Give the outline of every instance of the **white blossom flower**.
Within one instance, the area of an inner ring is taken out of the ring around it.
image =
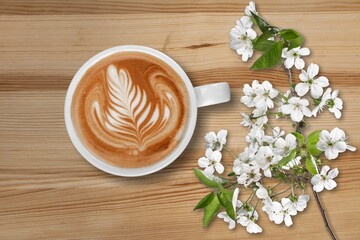
[[[262,143],[262,141],[265,135],[264,131],[259,127],[255,127],[253,126],[250,130],[249,134],[247,135],[245,139],[249,144],[249,148],[254,149],[252,150],[256,150],[258,149],[260,144],[258,143]]]
[[[321,99],[319,103],[312,111],[312,115],[316,117],[318,112],[324,110],[322,109],[326,106],[327,102],[331,97],[331,88],[327,88],[323,95],[322,95]]]
[[[333,179],[338,176],[339,172],[337,168],[330,170],[330,167],[326,165],[322,168],[320,173],[315,175],[311,178],[311,182],[313,186],[314,191],[319,192],[323,191],[324,188],[328,189],[326,190],[331,190],[335,188],[337,185],[335,181]]]
[[[248,115],[244,113],[240,113],[243,117],[243,121],[240,123],[244,126],[250,126],[250,127],[254,126],[258,126],[258,127],[262,126],[266,123],[268,122],[268,118],[266,114],[266,110],[264,109],[254,109],[254,110],[251,115]]]
[[[255,98],[257,95],[257,93],[256,92],[258,88],[261,88],[261,85],[257,80],[253,80],[251,87],[249,84],[245,84],[243,88],[243,92],[245,96],[242,96],[240,101],[248,107],[254,107],[256,102],[255,103]]]
[[[291,219],[292,214],[286,209],[283,207],[281,203],[274,201],[271,205],[271,210],[269,215],[269,219],[275,223],[278,224],[282,224],[280,223],[285,222],[285,225],[288,227],[292,225],[293,224],[292,217]]]
[[[260,233],[262,232],[262,228],[255,222],[253,222],[257,220],[252,220],[250,216],[248,215],[246,216],[240,216],[237,222],[243,226],[246,227],[247,232],[250,233]]]
[[[322,151],[325,151],[325,157],[330,160],[336,159],[337,158],[339,153],[345,152],[347,150],[354,151],[357,149],[356,148],[350,145],[349,145],[345,142],[347,138],[344,131],[338,128],[334,128],[330,133],[326,130],[321,131],[319,136],[319,140],[316,145],[317,148]]]
[[[298,48],[294,48],[288,51],[288,48],[284,48],[282,51],[282,58],[286,58],[285,62],[284,63],[285,67],[288,69],[292,68],[295,65],[296,68],[300,70],[304,68],[305,64],[304,60],[300,58],[303,56],[307,56],[310,54],[310,50],[308,48],[304,48],[296,47]]]
[[[224,144],[226,144],[227,130],[220,130],[216,135],[215,132],[210,132],[205,135],[204,140],[205,140],[207,144],[206,145],[207,148],[215,149],[221,151],[223,147]]]
[[[235,27],[231,29],[230,34],[230,47],[235,50],[236,50],[237,54],[242,55],[242,59],[245,63],[253,54],[253,45],[251,40],[255,39],[257,35],[255,31],[251,29],[252,23],[251,19],[247,16],[244,16],[238,21]]]
[[[296,148],[297,144],[296,137],[292,134],[286,134],[288,135],[284,138],[286,139],[281,138],[277,138],[279,139],[275,142],[275,150],[274,148],[275,153],[280,155],[284,157],[290,154],[291,151]]]
[[[329,82],[327,78],[323,76],[317,77],[316,79],[316,77],[319,72],[319,66],[316,64],[311,63],[308,67],[307,72],[303,69],[299,76],[299,77],[302,82],[297,84],[295,87],[295,90],[299,96],[304,96],[310,89],[310,93],[313,98],[318,99],[323,93],[323,88],[328,86]]]
[[[243,164],[242,169],[242,173],[237,177],[237,181],[239,184],[243,184],[246,187],[252,183],[255,182],[259,181],[261,177],[261,174],[258,166],[250,164]]]
[[[229,224],[228,228],[230,229],[234,229],[236,225],[236,222],[231,218],[230,218],[226,212],[221,212],[217,214],[217,217],[221,219],[223,219],[224,222],[229,223]]]
[[[203,168],[205,168],[204,172],[207,174],[213,174],[215,171],[221,174],[224,172],[224,166],[220,163],[222,156],[221,152],[220,152],[217,150],[213,151],[212,149],[208,148],[205,152],[205,157],[201,157],[198,161],[198,165]]]
[[[281,108],[283,114],[290,114],[292,121],[296,122],[300,122],[303,119],[304,115],[308,117],[312,117],[312,113],[308,107],[309,103],[307,99],[301,99],[297,97],[293,97],[289,99],[287,104],[283,105]]]
[[[248,147],[246,147],[244,151],[237,156],[239,157],[235,159],[233,165],[233,171],[236,175],[240,175],[242,170],[242,165],[244,164],[248,164],[254,161],[255,152],[254,149],[252,149]]]
[[[256,181],[256,185],[258,188],[256,191],[256,196],[260,199],[265,199],[270,196],[269,195],[268,191],[261,183],[257,182]]]
[[[340,110],[344,109],[343,108],[343,100],[338,97],[339,91],[340,90],[334,90],[331,95],[331,96],[327,101],[327,106],[329,107],[329,111],[333,113],[337,119],[341,118],[341,114],[342,115]]]
[[[255,161],[264,172],[264,175],[267,177],[271,177],[271,172],[269,168],[271,164],[272,165],[276,164],[281,160],[281,156],[277,155],[274,155],[273,151],[272,150],[269,146],[261,146],[255,156]]]
[[[251,12],[252,12],[257,15],[258,13],[256,10],[255,2],[251,1],[250,1],[248,6],[246,6],[245,10],[245,14],[250,17],[252,16]]]
[[[309,195],[303,194],[298,197],[291,196],[293,197],[289,198],[282,198],[282,202],[281,200],[284,209],[288,211],[290,215],[295,215],[298,213],[296,212],[301,212],[307,207],[307,203],[309,200]]]
[[[257,221],[259,216],[258,215],[257,211],[250,205],[246,203],[243,205],[241,204],[238,212],[237,213],[237,222],[241,225],[245,227],[248,233],[258,233],[262,232],[262,228],[255,222]]]
[[[255,90],[256,94],[256,96],[254,100],[256,104],[255,105],[256,108],[266,108],[264,109],[270,108],[270,109],[274,107],[274,104],[272,100],[274,98],[278,95],[278,91],[277,90],[273,88],[272,84],[268,81],[264,81],[263,83],[262,81],[261,87],[259,87]]]

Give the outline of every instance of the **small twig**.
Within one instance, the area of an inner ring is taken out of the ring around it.
[[[325,226],[325,227],[330,235],[332,239],[332,240],[336,240],[337,239],[329,223],[329,221],[327,217],[326,213],[321,203],[318,193],[316,191],[312,190],[318,206],[322,216]]]
[[[291,69],[289,69],[285,68],[286,72],[287,70],[289,85],[290,83],[290,89],[293,96],[297,97],[297,94],[293,86],[292,77]]]
[[[222,147],[227,151],[236,159],[237,157],[232,151],[225,146]]]

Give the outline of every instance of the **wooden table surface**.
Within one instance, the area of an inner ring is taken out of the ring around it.
[[[250,63],[244,63],[229,47],[229,31],[243,12],[247,1],[231,0],[214,1],[108,0],[99,1],[45,0],[0,0],[0,239],[261,239],[329,239],[313,196],[305,212],[294,218],[294,226],[288,228],[270,223],[264,214],[259,224],[265,229],[262,235],[250,235],[240,226],[234,231],[229,231],[225,223],[217,219],[208,230],[202,228],[202,212],[192,212],[193,207],[208,190],[199,183],[191,171],[204,151],[203,135],[209,130],[229,129],[229,147],[238,153],[242,151],[247,130],[239,125],[241,118],[238,112],[247,110],[239,102],[242,85],[256,79],[269,80],[277,87],[284,90],[287,85],[286,73],[278,69],[256,72],[249,70]],[[187,72],[194,86],[223,81],[230,82],[232,97],[231,103],[200,109],[198,115],[198,124],[193,139],[184,153],[172,164],[158,173],[138,178],[125,178],[113,176],[97,170],[85,161],[75,149],[68,138],[63,119],[63,106],[67,87],[78,68],[89,58],[103,49],[122,44],[137,44],[152,47],[164,52],[176,60]],[[360,0],[291,1],[287,0],[272,1],[258,0],[258,9],[267,20],[279,26],[297,29],[307,38],[305,45],[311,49],[311,57],[305,59],[319,64],[323,75],[329,77],[333,88],[338,88],[345,103],[342,120],[338,121],[327,112],[315,121],[311,121],[311,130],[323,128],[330,130],[337,125],[350,135],[349,142],[360,148],[360,106],[359,102],[360,88],[359,66],[360,44]],[[354,153],[348,152],[329,164],[340,169],[337,190],[320,194],[334,229],[340,239],[354,239],[359,236],[360,206],[359,178],[360,170],[360,150]],[[232,162],[230,156],[225,154],[224,161]]]

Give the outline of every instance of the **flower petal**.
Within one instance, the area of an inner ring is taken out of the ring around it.
[[[198,165],[203,168],[206,168],[209,164],[209,160],[205,157],[201,157],[198,161]]]
[[[324,186],[327,190],[331,190],[335,188],[337,185],[337,184],[334,180],[330,179],[329,178],[326,182],[325,180]]]
[[[323,89],[320,85],[316,84],[312,84],[311,87],[311,96],[316,99],[318,99],[323,93]]]
[[[304,68],[305,64],[304,60],[298,57],[295,59],[295,67],[300,70]]]
[[[326,87],[329,86],[329,81],[326,77],[322,76],[318,77],[315,81],[318,85],[322,87]]]
[[[309,84],[307,83],[298,83],[295,87],[295,89],[296,93],[300,96],[304,96],[309,90]]]
[[[313,190],[317,192],[319,192],[323,191],[324,187],[324,182],[322,181],[317,184],[313,186]]]
[[[248,233],[260,233],[262,232],[262,228],[258,225],[255,223],[251,221],[250,222],[247,226],[246,229]]]
[[[295,59],[294,57],[290,57],[286,59],[284,63],[284,66],[288,69],[289,69],[294,65]]]
[[[282,113],[285,114],[289,114],[294,110],[294,106],[290,104],[286,104],[282,106],[281,109]]]
[[[329,147],[329,148],[325,150],[325,156],[328,160],[332,160],[337,158],[339,153],[338,150],[332,147]]]
[[[207,143],[211,143],[217,141],[217,138],[215,132],[210,132],[206,134],[204,138],[204,139]]]
[[[338,168],[335,168],[330,171],[329,172],[327,176],[328,178],[333,179],[338,176],[339,173]]]
[[[211,160],[213,160],[218,163],[221,161],[222,155],[220,151],[216,150],[212,153],[212,157]]]
[[[344,140],[346,137],[345,132],[337,127],[333,129],[330,133],[330,137],[332,141],[332,142],[336,142],[342,140]]]
[[[308,76],[312,79],[319,73],[319,66],[317,64],[311,63],[308,67],[307,72]]]
[[[213,175],[213,174],[215,171],[214,166],[212,165],[210,165],[204,169],[204,173],[209,175]]]
[[[298,50],[298,53],[303,56],[307,56],[310,55],[310,50],[307,48],[302,48]]]
[[[291,117],[292,121],[299,122],[303,119],[304,115],[303,115],[302,111],[301,111],[298,109],[294,109],[291,113]]]
[[[292,225],[293,225],[293,223],[292,219],[290,215],[285,215],[284,221],[286,226],[289,227]]]
[[[207,148],[205,152],[205,154],[206,158],[211,159],[212,159],[213,151],[212,149],[208,148]]]
[[[222,174],[224,171],[224,166],[220,163],[215,163],[215,170],[220,174]]]
[[[346,143],[342,141],[338,141],[340,142],[336,142],[332,147],[336,149],[337,151],[341,153],[341,152],[345,152],[347,147]]]

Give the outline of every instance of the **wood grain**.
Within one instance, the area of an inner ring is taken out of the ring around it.
[[[239,102],[242,85],[254,79],[269,80],[277,87],[286,89],[286,74],[280,70],[271,70],[255,72],[248,69],[251,63],[245,63],[229,48],[228,33],[235,21],[242,13],[245,2],[229,0],[221,1],[145,1],[72,1],[60,0],[12,1],[0,0],[0,224],[0,239],[210,239],[232,239],[236,238],[267,239],[329,239],[314,199],[304,213],[294,218],[295,226],[288,228],[271,224],[263,214],[260,223],[264,230],[262,235],[250,236],[240,227],[234,231],[229,231],[225,223],[216,219],[209,229],[203,229],[201,224],[202,212],[192,212],[193,207],[199,199],[208,192],[196,179],[191,171],[204,151],[203,135],[210,130],[229,129],[229,147],[238,153],[242,151],[247,130],[239,125],[241,111],[248,111]],[[160,172],[141,178],[124,178],[108,175],[92,167],[75,150],[66,133],[63,117],[63,106],[66,90],[74,73],[89,57],[106,48],[123,44],[139,44],[149,46],[163,51],[172,57],[184,68],[195,86],[224,80],[231,84],[232,100],[227,104],[199,109],[197,129],[190,145],[178,160]],[[338,88],[345,103],[342,121],[337,121],[328,113],[322,114],[320,118],[311,121],[309,131],[321,128],[331,129],[336,126],[346,130],[353,145],[360,147],[360,107],[357,100],[360,93],[359,77],[360,31],[360,2],[352,0],[337,1],[329,0],[317,1],[277,1],[273,3],[264,0],[257,2],[260,10],[267,19],[281,27],[293,27],[306,36],[306,44],[313,53],[307,60],[321,65],[321,73],[329,78],[334,88]],[[360,220],[360,156],[359,152],[345,153],[338,159],[329,163],[331,167],[339,167],[338,187],[334,191],[321,193],[321,197],[339,239],[355,239],[360,233],[357,224]],[[224,161],[231,163],[231,156],[225,154]],[[291,128],[286,122],[282,121],[281,125]]]

